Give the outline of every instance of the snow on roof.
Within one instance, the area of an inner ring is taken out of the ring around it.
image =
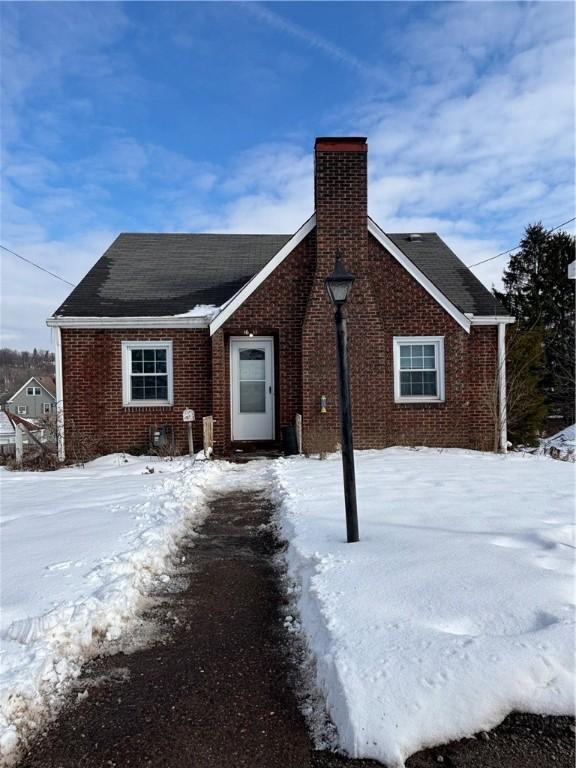
[[[211,319],[219,313],[220,309],[213,304],[198,304],[186,312],[175,315],[175,317],[206,317]]]

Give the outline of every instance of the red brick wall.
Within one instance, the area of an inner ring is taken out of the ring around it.
[[[382,406],[380,439],[382,444],[427,445],[491,449],[493,437],[493,421],[489,401],[490,394],[493,390],[497,361],[497,330],[495,326],[473,327],[469,335],[374,238],[370,237],[369,250],[373,287],[377,302],[382,332],[381,343],[386,354],[381,376],[381,402]],[[445,360],[445,401],[441,403],[417,404],[394,404],[393,336],[443,336]]]
[[[188,406],[196,411],[196,421],[193,426],[195,446],[202,446],[202,417],[212,413],[210,381],[211,369],[209,333],[207,329],[115,330],[62,329],[62,339],[64,382],[64,406],[66,437],[68,444],[72,443],[74,433],[83,440],[92,435],[94,440],[101,440],[105,452],[145,449],[148,444],[148,431],[150,424],[173,424],[177,448],[184,453],[188,451],[187,428],[182,421],[182,411]],[[173,361],[174,405],[165,407],[124,407],[122,383],[122,340],[173,340]]]
[[[67,429],[101,438],[108,451],[146,448],[150,424],[173,423],[178,450],[187,451],[186,429],[181,420],[184,407],[193,407],[198,417],[194,427],[195,446],[202,446],[201,416],[212,414],[215,419],[215,449],[220,452],[230,448],[229,336],[249,333],[274,336],[276,349],[277,435],[280,426],[293,423],[296,412],[304,415],[304,439],[310,438],[316,425],[326,425],[334,440],[338,440],[338,417],[332,311],[323,292],[317,294],[319,318],[316,337],[309,329],[316,310],[308,301],[315,277],[315,237],[313,232],[257,290],[210,340],[208,330],[62,330],[65,417]],[[368,266],[376,316],[360,318],[350,310],[350,357],[355,443],[357,447],[381,447],[394,444],[469,447],[487,449],[493,448],[494,426],[491,406],[496,372],[497,334],[496,326],[474,327],[468,335],[372,236],[367,242]],[[393,378],[393,336],[438,335],[445,339],[445,403],[395,404]],[[149,340],[173,339],[174,407],[124,407],[122,403],[121,340]],[[328,414],[320,414],[320,394],[328,397]],[[358,300],[359,284],[354,284],[353,298]]]
[[[225,376],[213,378],[214,402],[219,404],[215,415],[215,444],[220,449],[229,448],[231,431],[230,414],[230,391],[229,340],[231,336],[241,336],[251,332],[254,336],[273,336],[275,344],[276,402],[276,434],[279,439],[281,426],[293,424],[295,413],[302,413],[302,358],[301,333],[313,274],[316,244],[315,233],[306,238],[243,304],[213,338],[218,337],[215,355],[218,362],[213,361],[214,370],[223,371]]]

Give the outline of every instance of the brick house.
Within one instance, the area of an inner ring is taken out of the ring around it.
[[[365,138],[319,138],[315,146],[315,212],[294,235],[121,234],[47,322],[56,329],[58,403],[63,432],[60,455],[72,433],[98,435],[110,451],[146,448],[151,424],[171,424],[178,449],[187,449],[183,409],[195,409],[194,443],[202,442],[202,416],[214,416],[214,452],[222,453],[242,445],[278,443],[282,426],[293,424],[297,413],[302,415],[304,448],[338,439],[338,411],[333,311],[324,289],[324,278],[333,270],[336,250],[342,251],[346,267],[357,276],[347,307],[355,447],[364,448],[402,444],[489,449],[506,446],[504,361],[505,325],[514,320],[435,233],[386,234],[368,215],[367,146]]]

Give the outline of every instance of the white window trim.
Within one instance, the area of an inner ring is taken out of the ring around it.
[[[427,403],[444,402],[445,398],[445,376],[444,353],[444,336],[404,336],[400,337],[394,336],[393,342],[394,384],[394,399],[395,403]],[[402,396],[400,393],[400,344],[434,344],[436,348],[438,379],[438,392],[437,396]]]
[[[27,415],[28,411],[28,406],[26,405],[17,405],[17,415],[21,416],[23,415]]]
[[[173,363],[172,340],[157,340],[155,341],[122,341],[122,368],[123,390],[123,407],[161,407],[172,406],[174,401],[173,392]],[[131,400],[131,353],[133,349],[165,349],[167,366],[168,396],[168,400]]]
[[[42,392],[40,387],[32,386],[28,386],[26,389],[26,396],[37,396],[41,395]]]
[[[51,403],[49,402],[43,402],[42,407],[43,414],[49,414],[51,411]]]

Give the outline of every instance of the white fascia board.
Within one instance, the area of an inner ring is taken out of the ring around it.
[[[161,316],[127,317],[64,317],[54,316],[46,319],[46,324],[50,327],[85,329],[113,328],[117,329],[130,328],[134,329],[141,328],[208,328],[210,317]]]
[[[25,382],[17,392],[13,394],[11,398],[6,401],[6,403],[12,403],[15,398],[28,386],[30,385],[30,382],[35,381],[37,385],[43,388],[41,384],[37,380],[35,377],[31,377],[27,382]]]
[[[234,313],[247,299],[270,275],[302,241],[314,228],[316,224],[316,216],[314,213],[293,236],[260,271],[223,306],[220,313],[210,322],[210,335],[214,334]]]
[[[503,325],[511,324],[516,322],[516,318],[512,316],[501,316],[497,315],[489,316],[476,316],[472,314],[466,314],[470,321],[471,325],[496,325],[505,324]]]
[[[371,218],[368,218],[368,230],[405,269],[437,302],[468,334],[470,331],[470,319],[454,305],[447,298],[413,263],[393,242],[380,228]]]

